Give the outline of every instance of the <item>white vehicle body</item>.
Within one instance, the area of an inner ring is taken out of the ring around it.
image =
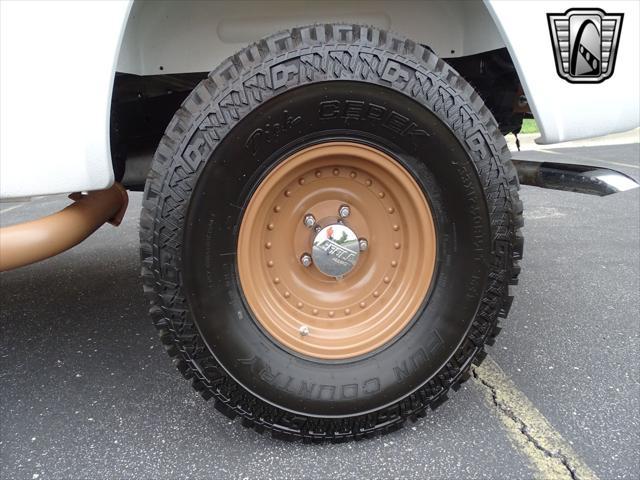
[[[640,60],[639,33],[640,6],[639,2],[613,1],[599,3],[567,1],[524,1],[446,2],[362,1],[322,2],[298,1],[152,2],[107,0],[86,2],[64,1],[21,2],[1,1],[0,158],[0,199],[103,189],[114,183],[109,132],[114,72],[144,75],[208,71],[247,44],[277,30],[319,22],[364,23],[391,30],[430,46],[441,57],[466,56],[507,46],[542,134],[538,143],[553,143],[629,130],[640,124]],[[570,8],[599,7],[624,16],[614,75],[605,82],[593,84],[572,84],[557,76],[546,14],[563,12]]]

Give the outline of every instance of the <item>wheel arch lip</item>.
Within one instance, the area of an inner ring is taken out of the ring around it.
[[[100,190],[111,186],[114,181],[109,138],[110,109],[115,69],[132,1],[110,2],[39,2],[2,2],[2,77],[0,94],[2,107],[1,135],[0,194],[2,198],[28,197],[82,191]],[[41,95],[44,87],[48,95]]]
[[[615,72],[609,79],[601,83],[581,84],[569,83],[557,74],[555,57],[550,39],[547,15],[566,10],[571,4],[560,2],[529,1],[525,2],[506,2],[498,0],[484,0],[512,58],[530,106],[542,134],[535,142],[543,145],[593,137],[630,130],[639,126],[637,106],[640,101],[640,91],[637,87],[640,82],[640,47],[633,37],[640,31],[640,6],[639,2],[614,1],[606,2],[607,13],[624,13],[626,18],[622,29],[617,56]],[[523,10],[527,16],[527,22],[522,21]],[[583,107],[588,101],[588,108]]]
[[[119,53],[118,72],[146,75],[208,71],[247,45],[278,32],[311,24],[346,24],[367,25],[387,31],[393,31],[428,46],[441,57],[469,55],[504,47],[504,43],[485,4],[481,2],[466,2],[462,1],[434,2],[418,6],[413,1],[385,0],[370,4],[356,0],[335,1],[322,4],[255,0],[237,3],[231,0],[219,1],[214,5],[209,2],[164,2],[160,4],[135,0],[126,27],[125,38]],[[194,49],[192,45],[207,45],[206,49],[198,48]],[[182,53],[192,46],[189,56]],[[261,14],[266,5],[269,14]]]

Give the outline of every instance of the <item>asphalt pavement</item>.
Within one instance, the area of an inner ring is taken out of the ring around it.
[[[121,227],[105,226],[80,246],[55,258],[0,275],[0,479],[177,478],[433,478],[437,479],[557,477],[557,470],[545,470],[545,462],[557,461],[566,478],[638,478],[640,467],[640,312],[640,189],[602,198],[523,186],[521,194],[525,207],[525,257],[513,307],[495,346],[489,348],[489,370],[479,372],[434,413],[398,432],[371,440],[337,445],[305,445],[279,441],[243,428],[238,421],[230,421],[192,391],[167,358],[148,317],[139,277],[138,224],[141,194],[132,194],[128,212]],[[639,143],[558,149],[520,153],[518,158],[600,164],[621,170],[637,179],[640,174]],[[0,203],[0,221],[4,226],[58,210],[69,201],[62,196],[18,204]],[[565,453],[545,447],[545,438],[559,438],[567,445]]]

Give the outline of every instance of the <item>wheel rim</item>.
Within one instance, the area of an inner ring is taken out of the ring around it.
[[[418,311],[426,296],[433,277],[436,255],[436,236],[432,214],[422,191],[411,175],[396,160],[376,148],[352,142],[327,142],[306,148],[284,159],[258,185],[244,213],[239,234],[237,256],[240,285],[249,308],[260,325],[281,345],[300,354],[321,359],[344,359],[366,354],[388,343],[402,331]],[[322,263],[322,253],[314,245],[314,241],[324,247],[339,270]],[[314,225],[305,224],[306,215],[313,215]],[[341,218],[341,207],[349,208],[348,216]],[[311,263],[301,261],[306,252],[311,258]],[[332,230],[342,235],[335,241]]]

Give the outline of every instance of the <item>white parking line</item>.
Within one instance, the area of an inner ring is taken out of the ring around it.
[[[21,207],[25,205],[23,204],[19,204],[0,210],[0,214],[3,214],[13,210]]]
[[[596,474],[578,457],[569,444],[532,403],[505,374],[498,364],[488,356],[480,367],[474,367],[473,374],[477,384],[481,387],[488,405],[495,410],[506,429],[513,444],[530,461],[531,465],[537,472],[536,478],[550,479],[597,480]]]

